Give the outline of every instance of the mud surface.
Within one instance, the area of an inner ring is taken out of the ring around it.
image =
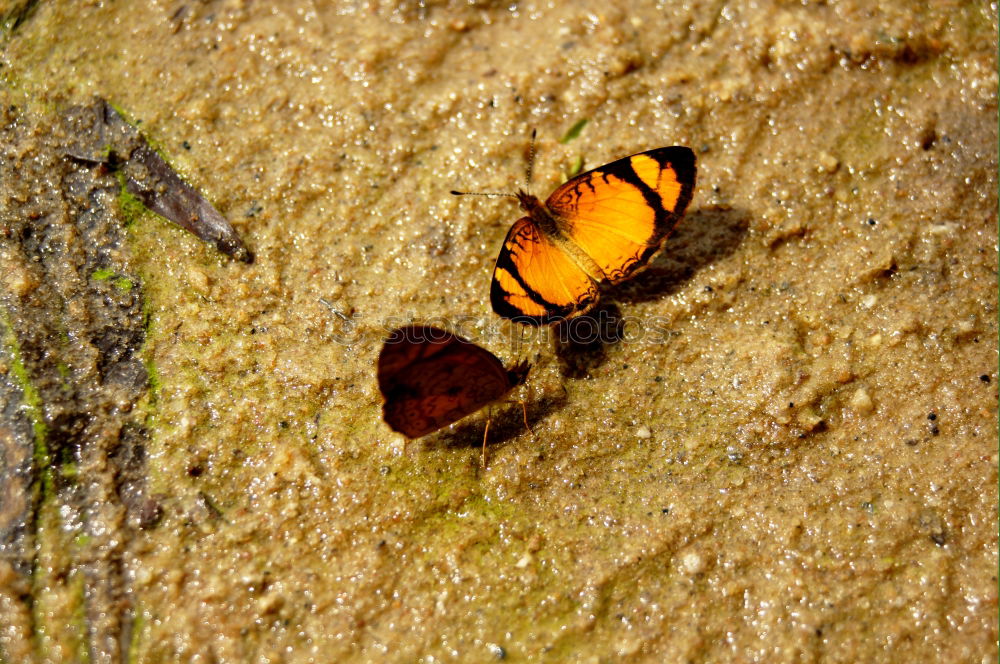
[[[0,278],[2,282],[0,657],[6,661],[541,661],[980,662],[997,658],[997,10],[994,4],[762,3],[257,2],[70,3],[0,2]],[[518,214],[508,200],[449,196],[449,190],[511,191],[522,185],[530,129],[539,135],[532,190],[543,197],[570,172],[661,145],[688,145],[698,153],[698,186],[688,214],[650,270],[602,296],[602,308],[566,338],[511,329],[489,311],[489,277],[501,241]],[[373,366],[386,329],[410,320],[450,326],[509,361],[524,355],[536,363],[526,387],[530,433],[516,405],[494,409],[488,468],[478,467],[485,412],[408,446],[382,422]],[[155,215],[130,206],[113,171],[67,156],[63,112],[98,95],[123,109],[163,157],[228,219],[256,257],[241,264]],[[572,141],[558,141],[583,117],[589,122]]]
[[[124,547],[141,521],[146,502],[144,466],[122,460],[142,458],[145,444],[144,413],[133,409],[147,393],[148,376],[141,355],[145,337],[142,289],[124,247],[126,235],[117,201],[119,183],[109,172],[77,163],[65,155],[66,138],[59,117],[34,114],[10,102],[0,112],[0,271],[4,286],[0,331],[4,340],[0,389],[4,414],[0,472],[4,486],[0,532],[4,584],[6,646],[4,652],[9,661],[25,661],[30,650],[56,662],[94,656],[93,662],[120,657],[135,614],[124,576]]]

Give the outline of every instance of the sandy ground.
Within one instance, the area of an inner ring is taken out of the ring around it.
[[[0,360],[5,490],[0,519],[0,661],[384,662],[994,662],[997,657],[997,3],[809,2],[256,2],[248,0],[128,3],[0,1],[0,100],[4,104],[0,189],[3,355]],[[605,338],[567,344],[553,330],[516,330],[490,312],[488,293],[492,263],[517,210],[507,199],[453,198],[448,190],[511,191],[522,185],[530,130],[539,134],[532,190],[543,197],[570,172],[661,145],[688,145],[698,154],[698,185],[688,215],[649,270],[606,295],[595,319]],[[514,405],[494,412],[487,469],[478,464],[485,412],[408,446],[382,422],[373,365],[387,328],[408,320],[449,325],[508,360],[526,356],[536,364],[525,389],[531,432]],[[156,216],[122,206],[113,172],[63,155],[60,113],[97,95],[120,107],[168,161],[230,220],[257,257],[246,266]],[[85,210],[120,222],[81,226]],[[577,139],[559,141],[581,119],[589,120]]]

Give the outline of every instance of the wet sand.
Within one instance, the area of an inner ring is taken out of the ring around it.
[[[995,5],[826,4],[608,3],[153,2],[140,12],[125,3],[1,2],[0,262],[3,310],[0,400],[6,498],[0,514],[0,659],[7,661],[272,661],[987,662],[997,658],[997,13]],[[689,145],[698,156],[698,184],[689,212],[651,268],[605,295],[595,319],[605,338],[566,343],[553,330],[523,331],[502,322],[489,310],[489,277],[502,240],[519,213],[509,200],[450,196],[449,190],[512,191],[522,186],[530,130],[539,132],[532,191],[543,198],[570,172],[661,145]],[[494,409],[487,469],[478,467],[485,412],[408,445],[383,423],[373,367],[386,329],[408,320],[449,325],[509,361],[525,356],[536,363],[524,392],[531,432],[515,404]],[[120,204],[114,173],[64,157],[61,112],[98,95],[120,107],[167,160],[229,219],[257,258],[243,265],[157,216]],[[584,117],[589,121],[576,139],[558,140]]]

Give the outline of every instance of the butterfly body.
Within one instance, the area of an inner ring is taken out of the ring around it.
[[[516,196],[526,216],[513,223],[496,263],[491,290],[491,302],[495,311],[501,316],[532,325],[550,324],[588,312],[599,300],[599,283],[618,284],[642,270],[662,247],[663,241],[680,219],[693,194],[696,175],[695,156],[689,148],[674,146],[638,153],[573,177],[555,190],[544,202],[521,190]]]
[[[383,417],[391,428],[411,438],[424,436],[450,424],[501,398],[526,380],[530,368],[527,363],[519,363],[507,368],[489,351],[456,335],[431,326],[409,325],[393,331],[383,346],[378,361],[377,374],[379,386],[385,400],[383,407]]]
[[[571,258],[576,265],[595,281],[602,281],[608,278],[602,269],[571,240],[572,225],[571,221],[558,216],[552,212],[535,196],[520,189],[516,195],[522,209],[528,213],[528,218],[541,232],[548,239]]]

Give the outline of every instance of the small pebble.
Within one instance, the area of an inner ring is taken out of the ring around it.
[[[705,565],[703,557],[695,552],[687,552],[681,556],[681,566],[684,572],[693,575],[701,573],[704,569]]]
[[[865,388],[861,387],[856,390],[852,396],[849,403],[851,408],[856,412],[863,415],[870,414],[873,410],[873,403],[869,394]]]
[[[823,151],[819,153],[818,158],[819,166],[828,173],[832,173],[836,171],[840,164],[839,160],[827,152]]]
[[[197,268],[191,267],[188,271],[189,282],[193,289],[200,294],[207,294],[210,284],[208,276],[204,272]]]
[[[800,426],[808,432],[812,431],[818,427],[823,420],[821,417],[810,408],[804,408],[798,412],[795,419]]]
[[[649,427],[645,426],[641,426],[636,432],[637,437],[641,439],[648,439],[652,437],[652,433]]]
[[[10,271],[4,277],[4,283],[10,292],[19,297],[24,297],[31,293],[38,285],[38,281],[29,271],[18,265],[14,265]]]

